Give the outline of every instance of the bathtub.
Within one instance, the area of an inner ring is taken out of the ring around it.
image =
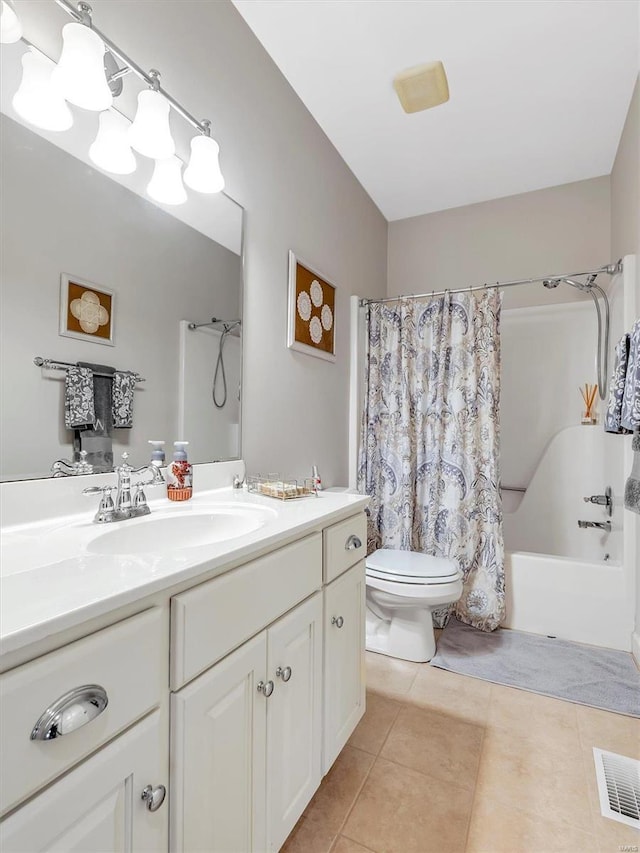
[[[621,563],[616,561],[593,561],[522,551],[510,551],[505,554],[506,616],[504,627],[605,647],[629,651],[633,626],[633,590],[628,587],[628,578]]]

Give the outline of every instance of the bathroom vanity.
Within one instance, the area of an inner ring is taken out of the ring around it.
[[[70,496],[79,479],[3,485],[4,523],[14,521],[31,487],[29,522],[3,529],[1,722],[0,847],[5,851],[35,850],[274,851],[279,849],[364,712],[364,624],[366,528],[365,497],[335,493],[282,503],[220,485],[220,476],[228,484],[239,463],[197,467],[223,470],[184,507],[169,506],[167,500],[150,501],[152,515],[112,525],[92,525],[92,506],[64,517],[50,518],[51,495]],[[197,471],[196,482],[206,483],[203,471]]]

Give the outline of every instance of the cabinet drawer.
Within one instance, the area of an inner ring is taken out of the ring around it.
[[[171,686],[174,691],[265,627],[322,586],[322,534],[316,533],[174,597],[171,606],[172,643],[171,656]]]
[[[2,755],[0,774],[0,811],[4,812],[68,769],[134,721],[158,705],[167,683],[168,620],[165,611],[155,608],[91,635],[6,673],[0,677],[0,740]],[[86,685],[99,685],[107,694],[108,704],[98,716],[74,730],[50,740],[31,740],[31,732],[42,714],[58,699],[68,692]]]
[[[367,529],[366,516],[363,512],[323,530],[324,542],[324,583],[330,582],[366,556],[367,536]]]

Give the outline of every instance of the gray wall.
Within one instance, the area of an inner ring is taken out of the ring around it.
[[[137,465],[149,460],[148,438],[159,438],[170,442],[183,437],[177,434],[179,319],[186,318],[204,322],[215,312],[228,317],[237,316],[241,293],[241,258],[8,118],[1,116],[2,160],[2,202],[0,324],[0,367],[2,415],[0,470],[5,478],[47,473],[54,459],[70,456],[72,433],[63,428],[63,372],[42,371],[33,365],[34,355],[66,361],[90,361],[139,372],[147,380],[136,389],[133,430],[115,430],[114,453],[127,449]],[[115,291],[115,347],[58,336],[60,275],[63,271]],[[202,368],[212,374],[212,363]]]
[[[348,310],[350,294],[384,295],[386,284],[387,223],[245,23],[228,0],[153,3],[153,14],[140,14],[140,2],[96,0],[93,4],[95,22],[144,65],[161,68],[165,87],[197,115],[210,116],[221,151],[221,162],[229,194],[246,208],[243,401],[243,454],[249,470],[279,471],[292,476],[310,475],[311,464],[317,464],[325,484],[346,482],[347,473],[349,320]],[[287,267],[290,248],[337,285],[337,362],[333,364],[286,349],[287,312]]]
[[[432,289],[454,288],[495,281],[536,277],[555,272],[567,272],[599,267],[610,261],[610,177],[605,176],[389,223],[388,295],[426,292]],[[577,292],[565,286],[550,292],[529,285],[505,291],[504,308],[573,300]]]

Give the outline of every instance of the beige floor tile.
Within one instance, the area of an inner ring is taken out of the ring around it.
[[[343,836],[341,836],[337,841],[335,845],[332,849],[332,853],[375,853],[375,852]]]
[[[576,706],[579,732],[582,746],[589,749],[594,747],[640,759],[640,719],[582,706]]]
[[[405,705],[401,710],[381,751],[381,757],[445,781],[472,790],[475,786],[482,745],[484,730],[482,726],[464,722],[442,713]]]
[[[282,848],[287,853],[327,853],[334,842],[374,761],[374,757],[365,752],[346,746],[339,755],[330,771],[325,777],[301,818]]]
[[[365,714],[348,741],[349,745],[375,755],[379,752],[400,710],[401,706],[398,702],[376,693],[368,691],[366,701],[366,710]]]
[[[572,703],[526,691],[493,684],[491,688],[487,721],[487,726],[505,729],[530,737],[536,737],[544,742],[550,732],[554,737],[561,733],[572,744],[579,745],[577,722],[576,706]]]
[[[465,853],[594,853],[598,850],[596,841],[589,829],[585,830],[555,821],[541,820],[539,816],[518,808],[506,808],[502,802],[481,799],[474,804]]]
[[[618,853],[623,847],[636,846],[640,845],[640,835],[637,828],[631,827],[603,816],[601,813],[592,748],[583,749],[583,761],[588,790],[591,809],[593,830],[602,853]]]
[[[487,719],[491,686],[489,682],[471,678],[427,665],[420,668],[407,697],[407,701],[416,706],[442,712],[461,721],[484,725]]]
[[[574,826],[582,830],[591,831],[592,822],[587,781],[580,748],[565,742],[563,733],[557,733],[555,743],[550,739],[544,744],[537,737],[527,738],[507,729],[486,729],[475,795],[475,803],[502,803],[506,810],[525,808],[527,812],[537,815],[539,819]]]
[[[404,699],[409,691],[418,672],[419,664],[401,660],[377,653],[366,652],[366,682],[369,690],[393,699]]]
[[[463,851],[472,801],[472,792],[391,762],[378,758],[342,831],[343,835],[379,853],[459,853]]]

